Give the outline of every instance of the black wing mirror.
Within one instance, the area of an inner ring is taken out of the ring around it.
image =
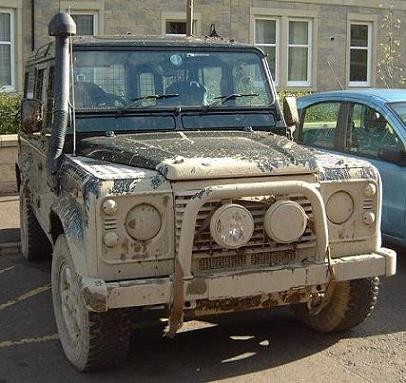
[[[378,158],[388,162],[396,164],[403,167],[406,166],[406,151],[398,149],[392,149],[380,148],[378,152]]]
[[[40,132],[42,128],[43,120],[43,106],[41,102],[37,100],[29,99],[25,99],[22,101],[21,112],[21,129],[23,133],[30,134]]]

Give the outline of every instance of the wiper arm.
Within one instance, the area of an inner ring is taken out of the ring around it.
[[[156,100],[170,98],[179,97],[179,94],[175,93],[170,93],[172,94],[156,94],[139,97],[131,99],[131,102],[122,108],[117,111],[117,116],[121,115],[126,111],[132,108],[139,105],[139,101],[144,100],[150,99],[154,99]]]
[[[219,97],[214,97],[215,100],[218,100],[210,104],[205,108],[204,112],[206,112],[214,107],[218,105],[222,105],[228,101],[231,100],[238,98],[245,97],[256,97],[260,95],[257,93],[249,93],[245,94],[235,93],[231,93],[233,94],[218,96]]]

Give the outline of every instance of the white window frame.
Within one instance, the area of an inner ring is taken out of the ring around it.
[[[186,22],[186,12],[168,12],[164,11],[166,12],[161,12],[161,34],[167,36],[187,36],[184,34],[166,34],[166,22]],[[198,37],[201,33],[201,13],[194,13],[193,22],[193,34]]]
[[[313,20],[305,18],[288,18],[287,25],[287,63],[286,67],[287,79],[287,87],[307,87],[311,86],[312,78],[312,71],[311,73],[312,65],[312,59],[313,55],[312,52],[313,30]],[[307,48],[307,81],[289,81],[289,52],[290,48]],[[289,30],[290,22],[306,22],[308,25],[308,35],[307,44],[291,44],[289,41]]]
[[[166,33],[166,24],[167,22],[184,23],[186,24],[188,22],[184,19],[166,19],[165,22],[165,36],[186,36],[186,34],[168,33]],[[195,36],[197,33],[196,34],[197,24],[197,19],[193,19],[193,24],[192,32]]]
[[[348,24],[348,28],[347,32],[348,38],[348,87],[367,87],[371,86],[372,61],[372,40],[373,26],[372,22],[359,21],[355,20],[351,20]],[[351,50],[367,50],[367,81],[350,81],[351,69]],[[368,38],[367,47],[351,46],[351,25],[364,25],[368,26]]]
[[[94,10],[88,10],[90,11],[82,10],[71,9],[70,12],[71,15],[78,15],[93,16],[93,36],[95,36],[99,34],[99,27],[98,29],[99,23],[99,12]]]
[[[15,91],[15,70],[16,72],[15,63],[15,58],[16,60],[15,53],[15,10],[11,9],[0,8],[0,13],[5,13],[10,15],[10,41],[0,41],[0,45],[10,45],[10,66],[11,84],[0,87],[0,91],[5,91],[9,92],[11,91]]]
[[[278,18],[259,17],[255,17],[254,22],[254,44],[260,48],[263,47],[275,47],[275,73],[273,74],[273,78],[275,86],[279,85],[280,53],[280,19]],[[275,21],[275,29],[276,27],[275,36],[275,44],[260,43],[256,43],[256,24],[257,20]]]
[[[168,33],[166,33],[166,25],[168,22],[181,23],[187,23],[185,19],[179,19],[175,20],[171,19],[166,19],[165,22],[165,36],[186,36],[186,34]],[[195,19],[194,22],[195,24]]]

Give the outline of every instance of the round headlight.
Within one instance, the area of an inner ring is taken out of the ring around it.
[[[254,220],[250,212],[243,206],[236,204],[226,204],[216,210],[211,219],[210,226],[210,231],[211,235],[216,242],[216,243],[225,248],[232,249],[238,248],[246,244],[252,236],[254,229]]]
[[[153,206],[148,204],[143,203],[134,207],[134,208],[130,210],[126,217],[125,226],[128,234],[133,238],[137,240],[149,240],[153,238],[157,235],[160,230],[162,222],[161,215],[157,209]]]
[[[354,211],[354,203],[352,198],[350,194],[343,191],[339,191],[330,196],[327,202],[326,207],[326,213],[328,218],[332,223],[339,224],[345,223],[352,215]]]
[[[280,243],[289,243],[297,241],[304,233],[307,225],[307,216],[301,205],[296,202],[288,200],[281,200],[274,203],[266,212],[264,221],[265,229],[269,237],[274,241]]]

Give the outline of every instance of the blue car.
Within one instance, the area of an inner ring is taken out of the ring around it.
[[[382,232],[385,239],[393,243],[406,246],[406,89],[364,89],[327,92],[323,92],[298,98],[297,102],[300,118],[299,127],[295,134],[297,141],[304,145],[369,160],[381,173],[383,189]]]

